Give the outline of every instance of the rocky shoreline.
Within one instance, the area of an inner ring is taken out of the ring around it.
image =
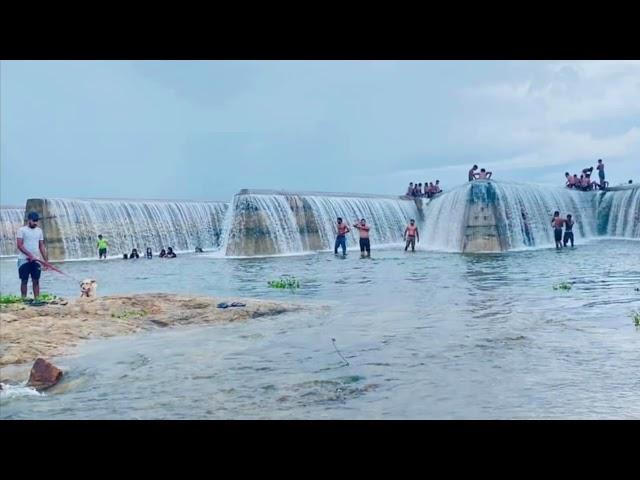
[[[153,293],[149,294],[125,295],[78,299],[39,306],[30,306],[19,304],[1,306],[0,312],[0,368],[33,363],[36,358],[64,355],[72,347],[87,339],[125,335],[153,329],[177,326],[242,321],[263,316],[274,315],[300,310],[302,306],[288,303],[262,300]],[[224,302],[230,305],[234,301],[245,305],[236,307],[218,308],[218,304]]]

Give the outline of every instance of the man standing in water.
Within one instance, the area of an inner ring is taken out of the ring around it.
[[[564,247],[566,247],[570,239],[572,249],[574,246],[574,238],[572,228],[575,223],[572,219],[572,215],[568,213],[566,220],[564,221],[565,229],[563,240]]]
[[[410,244],[413,252],[415,252],[415,248],[416,238],[419,243],[419,234],[417,226],[415,224],[415,220],[411,219],[409,224],[406,228],[404,233],[404,237],[406,241],[405,251],[407,251]]]
[[[19,228],[17,234],[17,248],[19,252],[17,261],[19,276],[21,283],[21,295],[24,300],[27,296],[29,275],[31,276],[34,299],[37,300],[40,294],[39,280],[41,275],[41,268],[38,262],[37,252],[39,251],[41,257],[44,261],[48,261],[48,257],[44,242],[43,233],[42,229],[38,227],[39,216],[37,212],[30,212],[28,215],[28,225]]]
[[[107,253],[108,241],[104,240],[102,235],[100,233],[98,236],[97,249],[98,247],[99,259],[105,258],[104,259],[108,258],[107,257]]]
[[[370,227],[366,223],[365,219],[362,218],[359,223],[354,224],[353,227],[359,230],[360,239],[359,242],[362,259],[365,257],[365,250],[366,252],[366,256],[370,258],[370,242],[369,235]]]
[[[562,218],[559,211],[555,211],[551,223],[554,229],[554,236],[556,249],[562,248],[562,230],[565,219]]]
[[[346,233],[350,232],[349,227],[344,223],[342,218],[338,216],[337,221],[337,234],[335,243],[334,248],[334,254],[338,254],[338,248],[341,247],[342,249],[343,256],[347,255],[346,254]]]

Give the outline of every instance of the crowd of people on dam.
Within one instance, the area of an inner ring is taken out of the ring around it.
[[[592,181],[591,178],[594,168],[593,166],[589,167],[583,169],[579,178],[577,174],[572,175],[568,172],[565,172],[566,184],[567,188],[579,190],[581,191],[602,190],[606,189],[609,185],[605,178],[604,164],[602,159],[598,159],[597,164],[598,178],[599,182]]]
[[[442,190],[440,186],[440,181],[436,180],[435,182],[424,182],[424,188],[422,183],[418,183],[410,182],[405,195],[406,197],[417,198],[431,198],[440,193],[442,193]]]

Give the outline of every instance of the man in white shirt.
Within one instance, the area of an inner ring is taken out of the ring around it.
[[[40,263],[36,261],[39,257],[48,262],[48,257],[45,246],[42,229],[38,227],[39,216],[37,212],[30,212],[28,215],[28,222],[27,226],[20,227],[17,233],[18,264],[18,271],[21,282],[21,295],[24,300],[27,295],[29,277],[31,275],[34,298],[37,300],[40,294],[39,280],[41,273]]]

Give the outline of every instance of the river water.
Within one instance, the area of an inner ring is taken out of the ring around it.
[[[64,262],[58,266],[74,277],[98,279],[98,295],[121,293],[176,292],[223,296],[231,300],[246,297],[287,300],[329,306],[321,311],[288,314],[237,323],[156,330],[125,337],[88,341],[54,362],[68,372],[63,384],[50,394],[39,395],[14,387],[0,394],[0,419],[419,419],[601,418],[640,418],[640,330],[634,326],[630,313],[640,307],[640,241],[595,239],[583,245],[578,237],[576,249],[545,249],[478,255],[419,251],[412,255],[399,248],[379,250],[373,245],[373,259],[361,259],[353,250],[344,258],[326,252],[296,256],[237,259],[185,254],[173,259]],[[78,285],[54,273],[43,275],[43,291],[71,297],[78,296]],[[15,260],[1,260],[0,286],[3,294],[19,292]],[[266,283],[284,274],[294,275],[302,286],[296,291],[273,290]],[[552,288],[561,281],[573,282],[570,292]]]

